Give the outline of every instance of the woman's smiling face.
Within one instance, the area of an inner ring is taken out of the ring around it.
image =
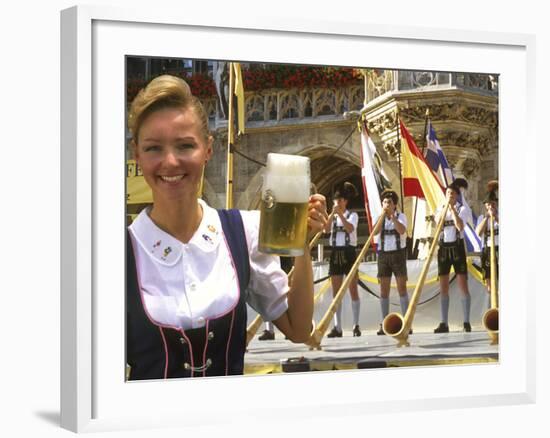
[[[144,119],[140,127],[135,152],[136,160],[142,171],[145,179],[152,190],[154,200],[162,199],[170,201],[196,198],[201,180],[204,165],[212,153],[212,136],[205,140],[205,135],[202,131],[200,121],[192,108],[165,108],[153,112]]]

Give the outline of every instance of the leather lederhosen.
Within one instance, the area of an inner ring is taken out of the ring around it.
[[[467,263],[464,239],[460,237],[459,231],[456,231],[456,237],[454,241],[450,242],[444,242],[444,233],[442,230],[439,237],[439,245],[437,257],[438,265],[438,275],[445,275],[449,273],[451,265],[453,266],[456,274],[467,274]],[[451,226],[455,226],[454,220],[445,220],[443,225],[444,227]]]

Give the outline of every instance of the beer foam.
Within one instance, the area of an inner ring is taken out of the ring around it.
[[[310,161],[308,157],[273,153],[269,153],[267,157],[267,165],[263,178],[262,197],[268,189],[274,195],[277,202],[303,203],[308,201],[310,194]]]

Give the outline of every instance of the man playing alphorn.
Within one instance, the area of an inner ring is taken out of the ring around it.
[[[482,240],[483,244],[483,248],[481,258],[483,273],[487,288],[487,309],[491,308],[491,300],[490,273],[491,269],[490,250],[493,243],[490,238],[490,217],[493,216],[494,220],[494,239],[496,262],[496,275],[498,279],[499,227],[498,198],[497,196],[498,182],[494,180],[488,183],[488,191],[484,200],[485,214],[480,215],[477,222],[476,232]]]
[[[438,272],[441,294],[441,322],[438,327],[434,329],[434,333],[449,333],[448,321],[449,305],[449,273],[452,266],[457,277],[457,281],[462,295],[461,299],[463,310],[463,328],[465,332],[471,332],[470,317],[471,298],[468,287],[467,278],[467,263],[463,232],[464,227],[467,220],[467,212],[465,208],[456,201],[459,194],[459,188],[453,183],[446,189],[446,196],[449,206],[442,231],[439,237],[438,262]],[[443,211],[443,207],[436,212],[436,223],[439,223]]]
[[[342,188],[335,192],[333,210],[334,214],[332,223],[328,223],[325,229],[326,232],[330,231],[331,253],[329,268],[329,272],[333,294],[335,296],[344,280],[344,276],[349,275],[356,258],[358,214],[347,209],[349,201],[357,195],[357,190],[354,185],[349,182],[345,182]],[[356,271],[349,285],[353,319],[353,337],[362,336],[359,324],[360,308],[360,299],[358,293],[358,276]],[[342,320],[342,308],[340,304],[334,316],[334,326],[327,338],[343,337]]]
[[[398,197],[397,193],[391,190],[386,190],[381,194],[382,202],[382,213],[385,217],[383,221],[379,222],[373,231],[378,240],[378,275],[380,286],[380,303],[382,320],[389,314],[389,298],[392,273],[395,277],[399,295],[402,314],[406,313],[409,303],[409,299],[406,286],[407,276],[407,267],[406,263],[407,257],[406,242],[407,220],[405,214],[397,212]],[[380,323],[380,328],[377,334],[381,336],[385,334]]]

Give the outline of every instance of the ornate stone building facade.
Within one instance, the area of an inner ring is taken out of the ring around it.
[[[311,159],[312,183],[330,200],[334,189],[348,179],[361,188],[360,151],[360,138],[355,120],[344,114],[365,108],[369,130],[393,187],[399,188],[399,147],[397,131],[397,116],[401,117],[419,147],[425,146],[425,123],[427,109],[441,145],[456,176],[465,177],[469,183],[468,198],[475,212],[479,212],[487,181],[498,177],[498,76],[487,74],[384,70],[369,69],[361,71],[366,74],[366,85],[360,77],[344,85],[337,86],[331,81],[326,81],[329,86],[289,88],[260,88],[255,91],[245,91],[246,115],[246,133],[235,143],[234,170],[234,207],[253,210],[259,206],[262,166],[269,151],[307,156]],[[224,207],[226,194],[227,126],[218,98],[201,98],[209,117],[210,128],[215,138],[213,158],[207,166],[204,185],[204,196],[214,207]],[[224,63],[180,60],[155,60],[147,58],[129,59],[128,72],[136,76],[139,88],[155,74],[167,73],[181,75],[200,73],[214,79],[219,78],[223,70],[218,68]],[[365,205],[361,195],[351,206],[361,211]],[[144,204],[129,205],[128,213],[135,214]],[[405,202],[405,213],[411,215],[411,202]],[[251,69],[262,69],[266,66],[250,65]],[[359,231],[364,234],[365,224]]]
[[[465,177],[470,185],[468,196],[475,211],[479,211],[487,180],[498,178],[498,76],[483,74],[421,72],[386,70],[367,70],[366,111],[369,130],[381,157],[385,163],[393,186],[399,187],[397,119],[399,115],[421,148],[425,145],[424,135],[427,110],[440,142],[455,175]],[[355,121],[344,117],[345,112],[363,108],[365,88],[362,84],[336,88],[269,89],[246,93],[246,134],[236,142],[236,150],[259,162],[265,162],[268,151],[309,156],[311,160],[312,179],[318,190],[329,198],[335,187],[347,179],[360,184],[360,141]],[[205,101],[215,139],[215,155],[206,172],[205,196],[211,204],[220,207],[225,205],[225,181],[227,146],[227,126],[217,110],[217,102],[212,99]],[[262,166],[237,154],[234,163],[234,205],[239,208],[254,208],[258,207]]]
[[[474,208],[479,206],[480,200],[484,197],[487,181],[498,177],[498,82],[496,76],[477,74],[385,71],[379,74],[373,73],[369,74],[368,88],[369,106],[368,117],[370,131],[378,137],[377,146],[383,148],[389,160],[397,163],[397,153],[396,114],[398,113],[413,136],[418,146],[422,148],[425,144],[425,123],[427,110],[442,147],[455,176],[465,177],[469,184],[468,194]]]

